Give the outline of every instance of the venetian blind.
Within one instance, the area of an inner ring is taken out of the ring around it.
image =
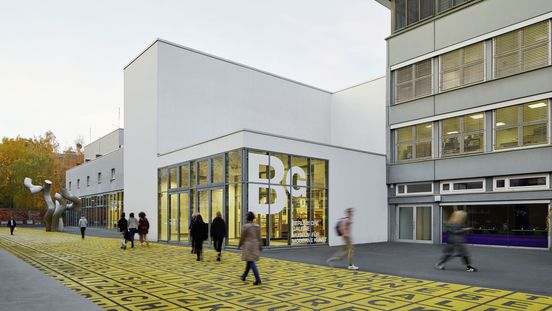
[[[478,82],[483,81],[484,77],[484,42],[480,42],[457,50],[452,51],[441,56],[440,77],[440,86],[441,90],[446,90],[465,85]]]

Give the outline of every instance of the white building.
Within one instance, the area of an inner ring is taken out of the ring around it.
[[[125,68],[125,151],[124,155],[125,189],[125,212],[146,212],[151,225],[149,239],[154,240],[188,243],[188,222],[193,211],[199,211],[205,220],[213,218],[216,211],[221,211],[229,225],[229,245],[235,245],[247,210],[256,211],[267,245],[272,246],[318,243],[334,245],[342,243],[333,228],[347,207],[355,207],[354,243],[388,241],[385,141],[385,77],[333,93],[158,39]]]

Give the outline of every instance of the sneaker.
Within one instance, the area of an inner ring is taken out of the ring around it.
[[[467,267],[466,269],[466,272],[476,272],[477,270],[476,268],[469,266],[471,267]]]
[[[353,264],[351,265],[349,265],[348,268],[350,270],[357,270],[360,268],[358,267]]]
[[[434,267],[439,270],[444,270],[445,268],[443,264],[435,264]]]

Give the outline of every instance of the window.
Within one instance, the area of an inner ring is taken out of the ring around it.
[[[112,168],[111,171],[111,177],[110,181],[114,181],[115,179],[115,168]]]
[[[77,179],[77,189],[80,189],[80,179]]]
[[[524,104],[497,109],[495,112],[495,150],[542,144],[546,144],[548,140],[548,105],[547,100],[543,100]]]
[[[400,196],[401,195],[423,194],[433,194],[433,183],[417,183],[413,184],[401,184],[397,185],[396,189],[396,195]]]
[[[440,90],[446,90],[482,81],[484,80],[484,42],[480,42],[460,49],[449,52],[440,56]]]
[[[97,177],[97,183],[100,184],[101,184],[102,180],[102,173],[100,172],[98,172]]]
[[[188,188],[189,186],[189,164],[185,164],[181,166],[180,167],[180,187],[183,188]]]
[[[415,159],[431,158],[432,154],[432,123],[425,123],[423,124],[396,129],[396,157],[397,161],[405,161]]]
[[[89,187],[90,185],[90,176],[87,176],[86,181],[86,186]]]
[[[440,13],[467,2],[472,1],[470,0],[438,0],[438,12]]]
[[[467,180],[445,181],[441,182],[441,194],[458,193],[485,192],[485,179],[474,179],[472,180]]]
[[[549,21],[544,21],[539,23],[528,26],[521,29],[504,34],[494,39],[494,77],[499,78],[529,70],[545,66],[549,64]]]
[[[402,102],[410,100],[432,94],[432,59],[428,59],[406,67],[404,67],[395,71],[395,103]]]
[[[516,191],[530,190],[541,189],[549,189],[549,174],[542,174],[540,175],[529,175],[519,176],[497,177],[493,179],[493,189],[496,191],[507,191],[505,190]]]
[[[395,30],[398,30],[422,20],[423,20],[434,15],[434,0],[395,0],[395,6],[394,10],[395,14]]]
[[[484,147],[484,113],[477,113],[475,114],[441,120],[441,150],[442,156],[447,156],[475,152],[482,152]]]
[[[72,186],[72,182],[70,181],[68,185],[68,190],[71,191]]]

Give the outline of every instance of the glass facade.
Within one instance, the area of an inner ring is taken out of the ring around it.
[[[466,211],[468,215],[465,226],[472,228],[466,235],[466,242],[474,244],[531,247],[548,248],[548,228],[547,224],[548,210],[548,204],[505,204],[503,205],[469,205],[447,206],[442,207],[443,234],[442,239],[445,243],[448,239],[448,235],[446,231],[446,225],[451,214],[458,209]]]
[[[205,221],[211,223],[217,212],[221,212],[227,223],[228,231],[227,245],[237,246],[246,211],[253,210],[257,215],[256,221],[260,226],[264,245],[271,247],[320,243],[327,244],[328,186],[328,161],[293,155],[245,149],[240,149],[217,155],[159,169],[159,240],[164,241],[187,243],[189,222],[193,213],[199,212]],[[173,179],[180,181],[177,187],[172,187],[172,172],[178,173]]]
[[[117,229],[117,222],[123,210],[123,191],[119,192],[116,192],[82,197],[82,207],[80,211],[70,210],[66,210],[64,217],[64,224],[67,226],[78,226],[78,221],[83,214],[88,219],[88,226],[95,227],[113,229]]]

